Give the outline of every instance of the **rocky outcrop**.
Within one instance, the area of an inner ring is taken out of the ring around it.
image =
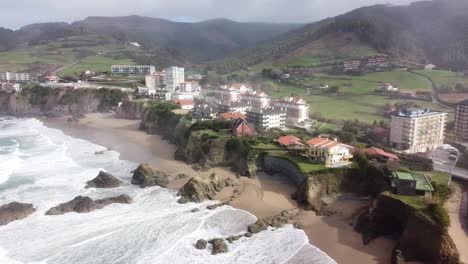
[[[303,209],[310,210],[320,213],[333,199],[329,199],[339,192],[339,181],[336,182],[337,176],[333,174],[316,174],[318,175],[313,175],[307,178],[307,180],[300,186],[298,191],[293,195],[293,197]]]
[[[0,226],[5,225],[13,221],[20,220],[25,218],[36,211],[34,209],[32,204],[29,204],[14,202],[11,203],[0,206]]]
[[[308,176],[302,173],[296,165],[292,162],[286,159],[274,157],[264,156],[264,168],[267,173],[272,174],[278,173],[287,176],[291,180],[297,185],[300,186],[307,180]]]
[[[196,202],[201,202],[205,200],[213,200],[216,194],[226,187],[232,185],[232,181],[224,179],[220,177],[213,173],[208,177],[205,178],[201,177],[192,177],[180,190],[178,194],[181,198],[179,199],[179,203]]]
[[[228,251],[228,248],[225,242],[224,243],[224,239],[218,238],[217,238],[209,241],[209,242],[212,246],[212,255],[216,255],[222,253],[224,253]]]
[[[196,242],[195,247],[195,248],[201,250],[206,249],[207,245],[207,241],[203,239],[200,239]]]
[[[121,182],[121,181],[109,173],[101,171],[100,171],[97,177],[92,180],[87,182],[87,184],[84,188],[115,188],[120,186]]]
[[[383,193],[374,201],[373,205],[368,212],[360,216],[355,229],[362,233],[364,244],[368,243],[377,237],[390,235],[399,237],[395,248],[392,255],[393,263],[400,263],[404,260],[408,262],[417,262],[442,264],[461,264],[458,250],[446,230],[427,216],[397,199]]]
[[[50,209],[46,213],[46,215],[62,215],[71,212],[84,213],[88,213],[95,210],[103,208],[111,204],[115,203],[128,204],[132,203],[132,198],[127,195],[120,195],[120,196],[102,199],[94,200],[88,197],[80,196],[76,197],[72,200],[68,202],[59,205]]]
[[[292,217],[288,211],[283,211],[283,212],[275,216],[273,216],[262,219],[257,220],[257,222],[253,224],[248,227],[248,233],[255,234],[265,230],[267,230],[267,228],[271,226],[272,227],[279,228],[288,223],[291,218]]]
[[[145,104],[141,102],[138,102],[126,100],[122,102],[122,104],[115,110],[115,114],[116,118],[125,119],[130,119],[141,120],[143,116],[143,113],[145,109]]]
[[[155,186],[166,187],[169,182],[168,178],[169,175],[154,168],[147,164],[141,164],[134,172],[131,182],[132,184],[137,185],[143,188],[148,187]]]

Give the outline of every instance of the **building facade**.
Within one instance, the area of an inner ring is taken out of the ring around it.
[[[301,98],[295,97],[289,98],[284,98],[277,100],[272,105],[277,108],[281,108],[285,109],[287,121],[288,124],[296,124],[305,121],[309,118],[309,105],[306,101]]]
[[[255,129],[259,129],[268,130],[274,128],[284,129],[286,124],[286,114],[283,110],[273,108],[265,109],[252,109],[246,111],[246,114],[248,123],[255,127]]]
[[[151,88],[157,88],[161,87],[166,83],[165,78],[165,73],[164,71],[162,72],[154,72],[153,74],[147,75],[145,77],[145,83],[146,87]]]
[[[391,120],[390,143],[393,146],[408,153],[417,153],[424,152],[435,149],[443,144],[447,114],[447,113],[433,111],[429,109],[421,109],[411,108],[393,114]]]
[[[240,84],[234,84],[227,86],[223,86],[218,89],[215,91],[216,95],[215,96],[217,101],[222,104],[233,102],[237,102],[241,100],[242,95],[243,95],[249,92],[253,92],[253,88],[249,85],[248,84],[244,84],[238,83]]]
[[[156,72],[155,66],[151,65],[112,65],[111,67],[111,71],[112,75],[116,75],[137,76],[141,76],[150,75]]]
[[[308,145],[308,151],[307,156],[313,161],[321,163],[328,167],[332,167],[343,166],[348,165],[353,157],[352,153],[355,149],[351,146],[338,142],[337,139],[331,139],[318,137],[309,140],[305,143]]]
[[[171,67],[166,68],[166,89],[171,92],[173,92],[180,89],[180,84],[184,82],[185,82],[185,69],[182,67],[171,66]]]
[[[19,83],[13,83],[7,82],[9,83],[4,83],[0,82],[0,90],[3,91],[11,93],[12,92],[19,92],[21,91],[21,87]]]
[[[26,83],[31,81],[30,74],[28,73],[24,73],[4,72],[0,72],[0,80],[1,82],[14,83]]]
[[[266,93],[259,91],[254,91],[252,92],[248,92],[242,95],[241,96],[241,102],[248,104],[252,106],[252,108],[268,108],[270,105],[270,98]]]
[[[186,81],[180,83],[180,92],[183,93],[196,93],[200,92],[201,88],[199,84],[199,82],[193,81]]]
[[[235,113],[233,112],[241,113],[245,115],[246,114],[248,110],[252,109],[252,107],[250,104],[239,102],[229,102],[231,103],[218,104],[218,109],[220,113]]]
[[[464,142],[468,142],[468,100],[464,100],[464,101],[458,103],[456,107],[455,122],[455,130],[456,140],[459,141]]]

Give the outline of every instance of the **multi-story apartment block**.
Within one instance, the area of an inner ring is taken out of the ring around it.
[[[235,84],[227,86],[223,86],[216,90],[216,100],[220,103],[222,104],[232,102],[237,102],[241,100],[241,96],[249,92],[253,92],[253,88],[249,85],[245,84],[242,84],[238,83],[240,84]]]
[[[172,92],[176,91],[180,89],[180,84],[184,82],[185,82],[185,69],[182,67],[171,66],[171,67],[166,68],[166,89],[171,92]]]
[[[180,92],[183,93],[195,93],[200,92],[201,88],[199,84],[199,82],[193,81],[187,81],[180,83]]]
[[[161,87],[166,83],[165,78],[165,72],[163,71],[161,72],[154,72],[153,74],[147,75],[145,77],[145,81],[146,87],[151,88],[156,88]]]
[[[218,109],[220,113],[241,113],[245,115],[246,114],[248,110],[252,109],[252,107],[250,104],[241,102],[229,102],[231,103],[218,104]]]
[[[137,76],[141,76],[153,74],[156,71],[155,66],[151,65],[112,65],[111,68],[111,73],[114,75],[120,75]]]
[[[0,82],[17,83],[24,83],[29,82],[31,81],[29,73],[23,73],[5,72],[0,72]]]
[[[436,148],[443,144],[447,114],[448,113],[438,112],[428,109],[424,109],[410,108],[393,114],[391,120],[391,124],[390,143],[395,147],[409,153],[414,153],[425,152]]]
[[[255,129],[259,129],[268,130],[274,128],[278,128],[282,129],[285,128],[286,120],[286,113],[281,109],[270,108],[266,109],[256,109],[252,108],[246,112],[247,120],[249,124],[254,125]]]
[[[241,96],[241,102],[248,104],[252,106],[252,108],[268,108],[270,105],[270,98],[266,93],[259,91],[254,91],[252,92],[248,92],[242,95]]]
[[[295,124],[303,122],[309,118],[309,105],[306,101],[301,98],[295,97],[289,98],[284,98],[277,100],[273,102],[273,106],[277,108],[281,108],[285,109],[287,121],[288,124]]]
[[[21,91],[21,87],[19,83],[13,83],[7,82],[9,83],[4,83],[0,82],[0,91],[3,91],[11,93],[12,92],[19,92]]]
[[[468,100],[464,100],[464,101],[458,103],[456,108],[455,125],[455,131],[456,139],[457,141],[468,142]]]
[[[353,157],[352,153],[354,149],[353,147],[339,142],[335,139],[332,140],[327,138],[318,137],[310,140],[305,143],[308,145],[308,152],[307,154],[310,159],[316,162],[320,162],[326,166],[333,167],[347,165]]]

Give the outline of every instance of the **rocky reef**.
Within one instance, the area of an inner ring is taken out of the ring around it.
[[[178,194],[181,197],[178,202],[180,203],[195,202],[201,202],[205,200],[213,200],[216,194],[224,188],[229,186],[233,184],[229,179],[225,179],[220,177],[213,173],[208,177],[205,178],[201,177],[192,177],[180,190]]]
[[[445,229],[426,215],[401,201],[386,194],[382,194],[374,201],[372,206],[369,211],[359,217],[358,224],[354,227],[357,231],[362,233],[363,241],[365,245],[377,237],[390,235],[398,237],[398,241],[396,246],[393,251],[393,263],[399,263],[403,260],[410,262],[417,262],[443,264],[461,264],[457,248]]]
[[[14,202],[0,206],[0,226],[5,225],[13,221],[19,220],[23,219],[27,217],[31,214],[35,212],[35,210],[32,204],[21,203],[15,202]]]
[[[283,212],[277,215],[257,220],[257,222],[253,224],[248,227],[248,232],[252,234],[255,234],[265,230],[269,227],[272,227],[279,228],[286,224],[291,220],[292,216],[289,211],[283,211]]]
[[[92,180],[87,182],[85,188],[115,188],[120,186],[121,182],[121,181],[109,173],[101,171],[100,171],[97,177]]]
[[[72,200],[68,202],[59,205],[50,209],[46,213],[46,215],[62,215],[71,212],[84,213],[88,213],[95,210],[104,208],[109,205],[115,203],[128,204],[132,203],[132,198],[127,195],[119,195],[121,196],[107,198],[103,199],[94,200],[88,197],[84,196],[77,196]]]
[[[166,187],[169,182],[168,177],[170,176],[165,173],[154,168],[147,164],[141,164],[134,172],[131,182],[132,184],[137,185],[143,188],[148,187],[155,186]]]

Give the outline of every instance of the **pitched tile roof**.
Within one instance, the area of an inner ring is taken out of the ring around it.
[[[398,160],[399,160],[399,157],[397,155],[390,153],[386,152],[383,150],[378,148],[372,147],[371,148],[365,149],[362,150],[362,152],[368,155],[379,155],[384,157],[388,157],[389,159]]]
[[[342,146],[348,148],[353,149],[353,147],[327,138],[323,138],[317,137],[319,138],[315,138],[311,139],[308,141],[306,143],[311,146],[324,148],[329,149],[331,149],[337,146]]]
[[[246,119],[246,116],[244,114],[236,112],[232,113],[222,113],[218,116],[221,118],[226,120],[241,119]]]
[[[175,104],[184,105],[194,105],[193,101],[189,100],[175,100],[173,101]]]
[[[284,146],[289,146],[294,144],[297,145],[303,145],[300,141],[300,139],[292,135],[287,135],[289,136],[285,136],[278,139],[277,142]]]

